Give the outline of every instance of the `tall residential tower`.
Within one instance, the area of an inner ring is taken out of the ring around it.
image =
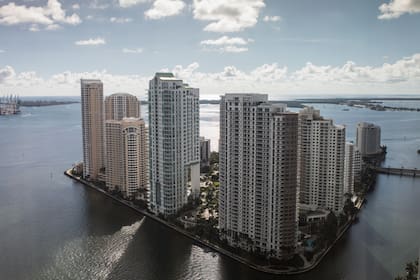
[[[219,227],[221,236],[232,246],[237,246],[247,250],[257,250],[278,258],[285,258],[294,253],[297,240],[297,147],[298,135],[298,114],[286,112],[286,106],[277,106],[267,103],[268,95],[256,94],[227,94],[221,98],[220,109],[220,156]]]
[[[138,197],[145,198],[148,184],[148,161],[147,134],[144,121],[140,117],[140,103],[134,95],[125,94],[114,94],[105,98],[105,112],[106,120],[105,124],[106,130],[106,184],[109,189],[121,191],[125,197]]]
[[[356,144],[357,148],[360,152],[362,156],[368,156],[375,155],[381,152],[381,146],[380,148],[381,140],[381,131],[380,127],[371,123],[362,122],[357,124]]]
[[[188,190],[190,188],[192,195],[198,197],[199,191],[200,151],[199,126],[199,89],[190,87],[171,73],[156,73],[155,77],[149,82],[149,163],[150,185],[150,198],[149,207],[152,212],[167,216],[176,214],[187,202]]]
[[[124,118],[121,121],[113,120],[106,120],[106,149],[107,153],[106,170],[106,184],[109,189],[117,189],[122,192],[124,197],[146,196],[148,178],[147,161],[148,157],[147,152],[147,136],[145,124],[142,119],[134,118]]]
[[[95,80],[81,79],[81,100],[83,148],[83,174],[84,178],[92,180],[104,180],[104,121],[103,98],[103,83],[99,80]]]
[[[312,107],[307,107],[299,112],[299,147],[298,151],[299,163],[298,167],[299,171],[298,175],[300,202],[314,208],[323,208],[338,212],[342,211],[344,194],[344,168],[345,146],[345,128],[342,126],[334,125],[332,120],[323,118],[320,114],[320,110],[316,110]]]
[[[140,118],[140,103],[138,99],[133,95],[125,93],[118,93],[105,97],[105,120],[121,120],[124,118]]]
[[[210,139],[206,139],[205,137],[200,137],[200,153],[201,161],[200,166],[201,168],[210,166],[210,156],[211,152],[210,147]]]
[[[361,154],[357,149],[353,142],[347,142],[345,145],[345,153],[344,176],[344,193],[354,194],[354,187],[355,183],[360,181],[362,164]]]

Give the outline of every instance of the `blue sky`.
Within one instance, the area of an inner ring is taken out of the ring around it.
[[[321,0],[317,1],[301,0],[109,0],[85,1],[42,0],[10,1],[0,0],[0,94],[15,93],[22,95],[79,95],[79,78],[99,78],[103,80],[106,94],[121,91],[144,97],[148,81],[155,72],[163,70],[171,71],[192,85],[200,88],[202,98],[214,98],[226,92],[255,92],[268,93],[274,98],[288,98],[310,96],[345,96],[420,95],[420,0]]]

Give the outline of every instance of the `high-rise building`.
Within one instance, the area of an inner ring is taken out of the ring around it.
[[[371,123],[362,122],[357,124],[356,144],[357,148],[360,152],[362,156],[368,156],[375,155],[381,152],[381,146],[380,148],[381,140],[381,131],[380,127]]]
[[[363,165],[362,157],[360,152],[357,148],[357,146],[354,146],[353,161],[353,168],[354,182],[356,183],[360,183],[362,178],[362,163]]]
[[[349,142],[348,141],[345,145],[345,153],[344,174],[344,194],[348,193],[352,194],[354,191],[354,176],[353,169],[354,149],[354,144]]]
[[[109,189],[121,191],[124,196],[130,198],[141,195],[144,199],[147,190],[148,178],[148,174],[147,163],[148,159],[147,148],[147,135],[144,121],[137,118],[124,118],[121,120],[106,120],[106,149],[107,153],[106,162],[106,184]]]
[[[83,149],[83,174],[84,178],[92,180],[104,180],[104,121],[103,98],[103,83],[99,80],[81,79],[81,98]]]
[[[219,170],[220,178],[219,201],[219,227],[221,236],[232,246],[237,246],[247,250],[258,250],[274,257],[285,258],[294,253],[297,240],[297,166],[298,114],[287,112],[285,106],[277,106],[267,103],[268,95],[258,94],[227,94],[221,98],[220,109],[220,133]]]
[[[156,73],[155,77],[149,82],[149,152],[150,198],[149,207],[152,212],[167,216],[176,214],[187,202],[188,191],[190,187],[193,197],[198,197],[200,189],[199,175],[200,163],[199,115],[199,89],[190,87],[171,73]]]
[[[211,154],[210,147],[210,139],[206,139],[205,137],[200,137],[200,157],[201,161],[200,162],[200,166],[201,168],[210,166],[210,152]]]
[[[136,97],[130,94],[124,93],[118,93],[105,97],[105,120],[121,120],[124,118],[140,118],[140,103]]]
[[[121,191],[125,197],[135,197],[136,195],[144,198],[146,193],[148,180],[148,168],[147,132],[144,121],[140,117],[140,103],[135,96],[125,93],[116,93],[105,98],[105,113],[106,121],[105,125],[106,131],[106,184],[109,189]]]
[[[351,142],[347,142],[345,145],[345,153],[344,176],[344,193],[354,194],[354,186],[355,182],[359,182],[360,181],[362,162],[361,155],[356,146]]]
[[[343,207],[344,183],[344,166],[345,144],[345,128],[342,126],[334,125],[332,120],[321,117],[320,112],[312,107],[307,107],[299,112],[299,145],[298,154],[299,160],[298,173],[299,191],[300,203],[305,204],[313,208],[322,208],[331,210],[335,212],[341,211]]]

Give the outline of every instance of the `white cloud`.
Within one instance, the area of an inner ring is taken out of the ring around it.
[[[406,13],[412,14],[416,13],[420,13],[420,0],[390,0],[390,2],[388,3],[384,3],[378,7],[381,13],[378,17],[380,19],[392,19],[397,18]]]
[[[7,80],[12,78],[16,75],[14,69],[10,66],[6,65],[4,68],[0,68],[0,83],[4,83]]]
[[[263,21],[268,22],[277,22],[281,20],[281,17],[279,16],[264,16]]]
[[[217,72],[203,72],[199,70],[200,66],[196,61],[186,66],[178,65],[170,69],[162,69],[166,71],[172,71],[175,75],[191,85],[200,88],[201,98],[215,97],[226,92],[257,92],[270,94],[272,99],[291,98],[301,96],[318,96],[318,94],[339,96],[372,95],[418,94],[420,86],[420,53],[399,60],[393,63],[385,63],[377,67],[367,66],[360,66],[350,61],[345,63],[341,66],[319,65],[308,63],[299,70],[291,72],[284,66],[280,66],[276,63],[267,63],[248,71],[242,70],[230,64]],[[80,95],[80,78],[94,78],[101,79],[106,86],[108,92],[126,91],[141,96],[145,96],[145,90],[148,86],[148,82],[154,73],[150,73],[150,76],[130,75],[116,75],[109,73],[105,70],[81,73],[68,71],[62,72],[44,79],[32,71],[18,73],[10,66],[0,67],[0,92],[8,91],[12,88],[22,95],[36,95],[40,92],[46,95],[56,95],[58,91],[63,95]]]
[[[106,42],[104,38],[98,37],[96,38],[92,38],[85,40],[76,41],[75,44],[76,45],[81,46],[85,46],[90,45],[88,46],[95,45],[102,45],[106,44]]]
[[[110,4],[103,0],[95,0],[91,1],[91,2],[89,6],[89,8],[99,10],[103,10],[107,9],[110,5]]]
[[[52,31],[54,30],[57,30],[61,28],[61,26],[57,24],[51,24],[53,25],[49,25],[44,29]]]
[[[76,3],[77,4],[73,4],[72,7],[73,10],[79,10],[80,9],[80,5]]]
[[[63,24],[76,25],[81,23],[80,17],[75,13],[70,16],[66,16],[66,11],[62,8],[61,3],[56,0],[48,0],[47,6],[33,6],[17,5],[13,2],[12,2],[0,7],[0,24],[5,25],[31,24],[30,31],[40,30],[39,25],[44,25],[47,30],[49,26],[53,25]]]
[[[147,0],[119,0],[119,3],[120,7],[127,8],[132,6],[137,5],[141,3],[145,3],[149,1]]]
[[[37,24],[33,24],[29,27],[29,31],[33,32],[37,32],[41,30],[40,29],[38,25]]]
[[[236,53],[249,51],[247,47],[244,47],[249,43],[254,41],[251,39],[246,39],[239,37],[233,37],[223,36],[219,38],[214,40],[205,40],[200,42],[200,44],[204,46],[204,50],[211,51],[227,52]]]
[[[223,36],[219,38],[214,40],[209,40],[201,41],[201,43],[199,44],[206,45],[213,45],[217,46],[224,45],[247,45],[250,41],[252,42],[251,38],[247,40],[240,37],[233,37]]]
[[[127,18],[121,17],[119,18],[115,17],[111,17],[110,20],[110,22],[115,23],[128,23],[133,21],[133,19],[131,18]]]
[[[186,6],[184,2],[180,0],[155,0],[152,7],[148,10],[144,12],[145,17],[148,19],[152,19],[154,20],[162,18],[176,15],[181,13],[181,12],[184,8]]]
[[[0,53],[4,53],[5,51],[6,50],[0,49]]]
[[[142,53],[143,51],[143,49],[141,48],[129,49],[131,48],[123,48],[122,51],[123,53],[138,54]]]
[[[248,48],[246,47],[241,47],[229,45],[227,46],[225,46],[219,49],[221,52],[238,53],[244,52],[248,51]]]
[[[257,23],[260,10],[265,7],[264,0],[232,0],[228,1],[222,0],[194,0],[192,5],[194,18],[203,21],[208,21],[212,22],[204,28],[205,31],[218,32],[236,32],[252,27]]]

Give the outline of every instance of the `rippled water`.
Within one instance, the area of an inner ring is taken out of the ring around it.
[[[349,231],[318,268],[307,274],[290,278],[270,276],[253,271],[231,260],[193,244],[190,240],[153,221],[145,219],[129,209],[65,177],[62,172],[81,158],[80,104],[37,108],[23,108],[22,115],[0,118],[0,279],[332,279],[391,279],[402,270],[406,262],[416,257],[420,243],[420,221],[417,216],[420,211],[420,179],[404,177],[380,175],[374,192],[368,196],[368,202],[360,214],[360,221]],[[317,104],[324,116],[334,118],[336,122],[347,125],[347,138],[354,139],[356,122],[371,121],[381,125],[384,144],[388,145],[388,153],[385,165],[420,167],[420,158],[415,151],[420,148],[420,112],[379,112],[355,108],[345,112],[342,106]],[[212,148],[217,149],[218,129],[218,105],[201,105],[201,134],[212,139]],[[141,113],[146,114],[147,107],[143,105]]]
[[[49,263],[34,279],[67,279],[71,278],[78,279],[95,279],[102,280],[107,279],[109,275],[114,269],[127,249],[131,241],[144,221],[145,217],[143,219],[129,226],[124,226],[118,231],[111,235],[97,236],[91,236],[81,237],[70,241],[60,248],[54,257],[53,263]]]

